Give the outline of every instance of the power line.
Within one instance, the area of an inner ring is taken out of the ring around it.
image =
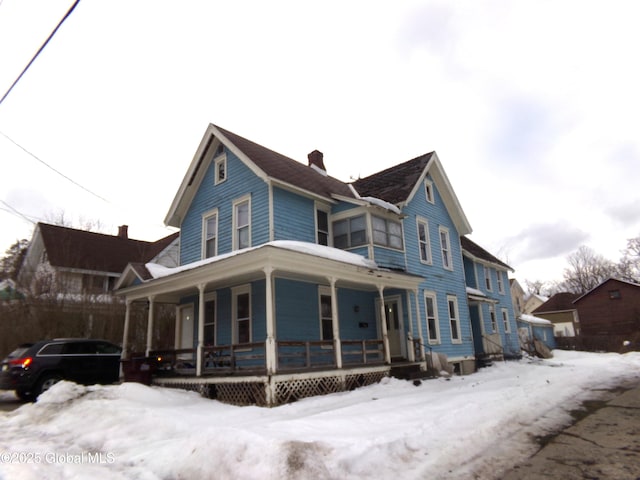
[[[41,52],[44,49],[51,39],[56,33],[62,24],[70,15],[78,4],[80,0],[76,0],[74,3],[47,38],[19,75],[0,100],[0,105],[2,103],[29,68]]]
[[[9,213],[12,213],[33,224],[37,223],[30,219],[25,215],[20,212],[16,209],[1,199],[0,198],[0,203],[1,203],[10,209],[5,211],[9,211]]]
[[[70,182],[94,196],[98,198],[106,203],[111,203],[103,197],[90,190],[82,185],[61,172],[29,151],[4,133],[0,130],[0,135],[4,136],[8,140],[18,147],[33,158],[47,167]]]

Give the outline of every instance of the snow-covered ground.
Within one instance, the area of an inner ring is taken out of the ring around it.
[[[640,352],[622,355],[556,351],[554,359],[499,363],[470,376],[430,380],[416,386],[411,382],[392,379],[351,392],[316,397],[275,408],[235,407],[202,398],[194,393],[132,384],[84,387],[63,381],[47,392],[34,404],[26,404],[12,412],[0,413],[0,479],[38,479],[302,479],[497,478],[502,470],[526,458],[536,450],[535,436],[551,433],[572,420],[568,412],[578,407],[583,400],[596,397],[598,392],[634,380],[640,382]]]

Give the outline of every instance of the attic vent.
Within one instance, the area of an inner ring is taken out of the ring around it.
[[[309,166],[320,170],[326,174],[326,169],[323,162],[323,153],[317,150],[315,150],[308,154]]]

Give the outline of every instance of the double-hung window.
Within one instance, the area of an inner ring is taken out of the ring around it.
[[[489,309],[491,328],[492,332],[490,333],[497,333],[498,329],[498,327],[496,315],[495,308],[493,305],[489,305]]]
[[[435,344],[440,343],[440,336],[437,309],[437,303],[436,294],[432,292],[425,292],[424,296],[425,302],[425,307],[428,342],[431,344]]]
[[[329,246],[329,229],[328,212],[317,208],[316,213],[316,221],[317,243],[320,245]]]
[[[510,333],[511,331],[508,313],[508,310],[504,307],[501,311],[504,328],[505,333]]]
[[[375,216],[372,216],[373,240],[374,244],[385,246],[396,249],[403,249],[402,231],[402,226],[400,222]]]
[[[418,243],[420,255],[420,259],[421,263],[432,264],[430,240],[428,225],[428,221],[422,218],[418,218],[417,222],[418,238]]]
[[[503,272],[496,270],[497,282],[498,292],[501,294],[505,294],[503,277]]]
[[[462,342],[459,313],[458,308],[457,297],[448,294],[447,299],[449,320],[450,324],[451,336],[452,343],[457,344]]]
[[[334,340],[333,330],[332,303],[330,288],[325,287],[319,287],[319,312],[320,320],[321,340]]]
[[[366,229],[366,222],[365,215],[359,215],[359,216],[348,218],[333,222],[333,227],[334,247],[336,248],[345,249],[366,244],[367,240]]]
[[[217,223],[218,215],[217,216],[217,210],[203,215],[203,258],[209,258],[217,255],[217,251],[218,227]]]
[[[244,198],[234,202],[233,211],[233,223],[234,227],[233,234],[234,250],[237,250],[247,248],[251,246],[251,211],[250,198]]]
[[[232,315],[234,324],[233,339],[233,343],[238,344],[251,343],[251,290],[249,285],[237,287],[232,290],[233,299],[232,310]]]
[[[425,180],[425,193],[427,202],[431,203],[435,203],[434,190],[433,182],[430,180]]]
[[[449,270],[453,270],[453,266],[451,248],[450,237],[448,228],[443,227],[439,228],[440,243],[442,256],[442,260],[443,268]]]
[[[226,154],[221,154],[216,158],[214,162],[215,166],[215,185],[216,185],[225,181],[227,177],[227,169]]]
[[[492,291],[491,272],[489,267],[485,266],[483,266],[485,281],[485,286],[488,291]]]
[[[216,322],[216,302],[215,293],[205,295],[205,307],[204,334],[204,345],[209,346],[217,345],[215,337],[216,330],[215,326]]]

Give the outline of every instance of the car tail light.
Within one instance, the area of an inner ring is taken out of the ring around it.
[[[12,366],[26,368],[33,362],[33,358],[31,357],[25,357],[23,358],[13,359],[9,360],[9,364]]]

